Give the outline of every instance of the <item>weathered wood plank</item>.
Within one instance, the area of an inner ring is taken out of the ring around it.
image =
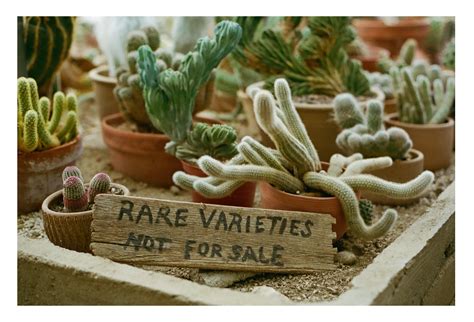
[[[433,282],[431,287],[428,290],[423,297],[422,302],[423,305],[450,305],[454,301],[455,293],[455,259],[453,254],[446,260],[437,277]]]
[[[146,265],[158,265],[261,272],[310,272],[318,270],[335,269],[334,256],[337,250],[332,247],[332,240],[335,236],[331,229],[335,219],[329,215],[303,212],[295,212],[225,206],[161,200],[148,198],[101,195],[96,198],[92,226],[92,239],[91,248],[93,253],[119,262]]]

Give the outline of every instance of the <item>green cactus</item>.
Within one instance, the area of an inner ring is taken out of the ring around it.
[[[388,100],[394,98],[392,79],[389,75],[380,73],[381,72],[366,72],[366,74],[369,80],[370,86],[373,86],[378,88],[384,93],[385,99],[386,100]]]
[[[403,184],[386,181],[374,176],[360,173],[390,166],[393,162],[388,156],[363,160],[360,152],[347,157],[337,154],[331,157],[328,171],[316,170],[321,168],[319,157],[311,158],[310,155],[317,153],[312,143],[306,137],[306,130],[297,116],[297,112],[291,100],[291,94],[288,84],[283,78],[275,81],[275,91],[278,103],[276,103],[271,93],[265,90],[258,91],[254,98],[254,108],[258,122],[275,143],[277,150],[270,149],[248,137],[244,137],[237,147],[239,153],[226,164],[209,156],[202,156],[197,162],[199,166],[210,177],[202,178],[188,175],[183,172],[176,172],[173,177],[174,183],[186,189],[193,189],[209,198],[221,198],[231,193],[246,181],[265,181],[284,191],[295,194],[301,194],[316,190],[337,197],[341,203],[349,228],[356,236],[366,239],[373,239],[384,235],[393,225],[397,217],[396,210],[388,209],[378,221],[372,224],[371,206],[358,200],[354,191],[369,191],[399,199],[413,198],[422,194],[433,181],[435,176],[427,170],[412,181]],[[381,127],[380,122],[371,120],[371,128]],[[376,110],[370,114],[379,115]]]
[[[373,217],[373,205],[371,201],[366,199],[360,199],[359,202],[359,207],[361,215],[366,225],[372,225]]]
[[[362,154],[365,158],[388,156],[395,160],[400,159],[404,159],[413,145],[408,133],[404,130],[396,127],[392,127],[386,130],[383,124],[383,104],[377,100],[369,100],[367,103],[367,110],[365,116],[362,112],[362,109],[356,99],[350,93],[346,93],[337,95],[334,101],[335,120],[343,130],[338,135],[336,139],[336,145],[348,155],[358,152]]]
[[[415,55],[417,47],[417,41],[414,39],[407,39],[402,46],[399,53],[397,60],[392,60],[388,53],[384,54],[378,61],[377,63],[379,71],[387,75],[392,67],[396,67],[400,68],[412,65]]]
[[[403,68],[401,72],[396,68],[392,68],[390,72],[394,85],[397,97],[397,106],[399,113],[399,117],[402,122],[418,124],[439,124],[446,121],[453,105],[455,94],[455,81],[453,76],[446,79],[446,87],[441,79],[437,78],[431,81],[424,75],[419,75],[415,81],[410,68]]]
[[[455,70],[455,38],[453,38],[448,42],[443,50],[442,55],[442,62],[443,66],[450,70],[456,71]]]
[[[90,180],[88,191],[87,190],[89,203],[93,203],[95,199],[96,195],[108,192],[110,187],[111,181],[110,177],[107,174],[103,173],[98,173]]]
[[[67,101],[62,91],[54,94],[52,109],[48,97],[39,97],[35,80],[30,78],[20,77],[17,82],[18,86],[18,110],[19,150],[26,152],[30,152],[49,149],[71,141],[78,136],[78,122],[76,113],[77,105],[77,99],[73,94],[68,95]],[[64,124],[60,124],[64,114],[66,113]],[[66,108],[71,109],[66,112]]]
[[[237,44],[241,36],[242,30],[238,24],[228,21],[224,21],[215,26],[215,35],[212,39],[205,37],[200,39],[193,50],[186,55],[177,71],[170,69],[160,71],[156,64],[156,58],[150,47],[146,45],[140,47],[138,51],[138,62],[140,78],[143,88],[146,110],[151,121],[154,126],[170,137],[171,141],[168,145],[167,151],[172,154],[176,153],[175,146],[185,142],[188,132],[191,128],[193,111],[197,94],[200,88],[210,79],[213,70],[219,63]]]
[[[78,177],[74,176],[69,176],[63,183],[63,199],[64,207],[66,212],[78,212],[87,210],[88,206],[88,198],[84,184],[82,180]]]

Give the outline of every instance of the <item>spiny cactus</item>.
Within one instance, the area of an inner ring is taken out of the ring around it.
[[[307,136],[306,130],[291,100],[291,93],[288,83],[283,79],[278,79],[275,83],[275,91],[278,103],[276,103],[271,93],[265,90],[257,92],[254,99],[254,108],[258,125],[270,136],[278,150],[268,148],[249,137],[243,138],[237,147],[239,153],[226,164],[209,156],[202,156],[197,162],[199,166],[210,177],[202,178],[188,175],[182,172],[176,172],[173,177],[174,183],[186,189],[192,189],[209,198],[220,198],[229,194],[247,181],[266,181],[280,190],[295,194],[302,194],[313,191],[319,191],[337,197],[341,203],[349,229],[358,237],[372,239],[382,236],[393,226],[397,216],[396,210],[390,209],[386,210],[383,216],[374,224],[370,223],[371,216],[369,207],[365,203],[361,205],[354,191],[369,191],[395,198],[406,199],[421,195],[433,181],[434,175],[429,170],[407,183],[394,183],[361,173],[390,166],[393,161],[388,157],[382,157],[365,160],[359,152],[347,157],[337,154],[332,156],[327,171],[323,171],[315,148]],[[375,121],[372,127],[378,126]]]
[[[238,153],[236,147],[237,133],[233,127],[226,125],[214,124],[213,126],[203,123],[197,123],[189,133],[186,139],[185,143],[181,144],[176,147],[176,156],[178,159],[187,161],[193,163],[195,163],[198,158],[204,155],[208,155],[220,160],[229,160]]]
[[[140,78],[147,112],[152,124],[170,137],[171,141],[168,145],[167,151],[172,154],[176,154],[176,145],[184,142],[192,125],[192,115],[198,91],[210,78],[213,70],[219,63],[237,44],[241,36],[242,30],[238,24],[228,21],[224,21],[216,25],[214,39],[206,37],[199,39],[194,49],[186,55],[177,71],[171,69],[161,70],[156,63],[156,57],[150,47],[146,45],[141,46],[138,51],[138,62]]]
[[[417,41],[414,39],[407,39],[404,43],[401,48],[397,60],[392,60],[387,52],[378,60],[377,64],[380,71],[385,74],[388,74],[391,68],[394,67],[402,68],[403,67],[410,66],[414,60],[415,55],[417,47]]]
[[[442,64],[447,68],[454,71],[455,69],[455,37],[448,42],[443,50],[442,55]]]
[[[111,181],[110,177],[107,174],[103,173],[98,173],[91,179],[88,190],[88,197],[89,203],[93,203],[96,195],[103,193],[107,193],[110,187]]]
[[[21,77],[17,80],[18,93],[17,91],[18,107],[18,130],[19,148],[21,151],[28,152],[53,148],[70,141],[77,137],[78,133],[78,122],[76,113],[77,107],[77,100],[75,96],[69,93],[67,97],[61,92],[54,93],[52,109],[48,97],[39,98],[37,85],[34,79]],[[60,124],[63,117],[64,121]]]
[[[337,95],[334,101],[335,120],[343,130],[339,134],[336,139],[336,143],[346,154],[361,153],[365,158],[388,156],[395,160],[398,159],[404,159],[411,148],[413,144],[408,134],[405,130],[396,127],[392,127],[386,130],[383,123],[383,104],[377,100],[371,100],[367,102],[367,110],[364,116],[362,109],[356,99],[350,93],[345,93]]]
[[[370,85],[378,88],[384,93],[385,99],[386,100],[388,100],[394,98],[393,88],[392,81],[391,77],[389,75],[380,73],[381,72],[366,72],[366,75],[369,80]]]
[[[51,87],[52,81],[56,73],[67,56],[72,43],[76,17],[36,17],[23,17],[23,24],[24,31],[23,38],[25,46],[28,76],[35,79],[38,84],[41,95],[48,95]]]
[[[83,180],[83,177],[81,172],[79,168],[75,166],[68,166],[63,170],[62,177],[63,182],[68,178],[72,176],[75,176]]]
[[[431,82],[425,75],[420,75],[414,80],[411,69],[407,68],[403,68],[401,72],[396,68],[392,68],[390,72],[393,82],[397,99],[397,106],[400,120],[403,122],[419,124],[437,124],[445,122],[447,119],[454,101],[455,95],[455,82],[454,77],[448,77],[446,81],[446,86],[444,86],[443,81],[438,78]]]

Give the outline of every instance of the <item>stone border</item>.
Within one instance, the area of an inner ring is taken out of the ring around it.
[[[227,289],[209,287],[161,273],[149,271],[118,263],[88,254],[73,252],[53,245],[47,240],[33,240],[18,236],[18,305],[41,304],[76,304],[167,305],[196,304],[219,305],[274,305],[295,304],[277,292],[273,293],[266,290],[254,293],[248,293]],[[440,196],[433,206],[390,245],[363,271],[353,279],[351,289],[332,302],[319,302],[313,304],[350,305],[412,304],[449,304],[454,302],[454,250],[455,186],[454,181]]]

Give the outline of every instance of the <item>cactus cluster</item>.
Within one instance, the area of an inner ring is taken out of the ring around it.
[[[46,97],[39,98],[37,83],[34,79],[21,77],[17,79],[18,121],[17,125],[18,131],[18,140],[19,150],[26,152],[32,152],[38,150],[44,150],[56,147],[72,140],[77,137],[78,133],[77,106],[77,97],[73,94],[64,95],[61,91],[54,94],[52,107],[49,99]]]
[[[276,149],[269,148],[250,137],[244,137],[237,146],[238,154],[225,164],[209,156],[202,156],[197,162],[199,166],[208,176],[204,178],[189,175],[181,171],[175,173],[172,178],[176,184],[186,189],[193,189],[208,198],[220,198],[228,195],[247,181],[266,181],[282,191],[294,194],[304,194],[308,192],[320,191],[338,198],[341,203],[349,229],[357,236],[366,239],[378,238],[388,232],[396,220],[397,212],[389,208],[377,222],[370,224],[372,217],[370,213],[371,209],[367,204],[361,205],[354,191],[368,191],[396,198],[411,198],[421,195],[434,180],[433,172],[426,171],[408,183],[393,183],[362,172],[391,166],[392,160],[388,157],[365,159],[359,152],[348,157],[338,154],[332,156],[327,171],[323,170],[316,150],[308,135],[292,101],[290,87],[285,79],[276,79],[274,90],[278,105],[271,93],[266,90],[259,90],[254,97],[254,108],[258,124],[275,143]]]
[[[199,39],[193,51],[186,54],[177,70],[160,68],[153,50],[147,45],[139,46],[137,62],[146,109],[151,122],[158,129],[170,137],[171,141],[168,145],[167,151],[174,155],[177,145],[184,143],[192,125],[192,117],[196,99],[199,90],[211,77],[213,70],[227,54],[233,50],[241,37],[242,29],[238,24],[228,21],[223,21],[216,25],[213,38],[206,37]]]
[[[413,144],[408,134],[405,130],[396,127],[392,127],[386,130],[383,123],[383,104],[378,100],[368,100],[366,112],[364,115],[361,107],[353,95],[346,93],[337,95],[334,102],[335,119],[339,126],[342,130],[336,138],[336,143],[341,150],[346,154],[361,153],[366,158],[388,156],[394,160],[399,159],[404,159],[411,148]]]
[[[103,193],[107,193],[110,189],[111,181],[110,177],[104,173],[99,173],[94,176],[87,187],[84,183],[80,169],[75,166],[69,166],[64,169],[62,174],[63,184],[63,198],[64,210],[67,212],[78,212],[88,210],[93,203],[96,195]]]
[[[407,67],[400,69],[394,67],[390,71],[395,94],[396,94],[399,118],[402,122],[418,124],[438,124],[446,121],[453,105],[455,94],[455,79],[451,76],[446,78],[445,82],[439,78],[431,80],[426,76],[422,74],[415,76],[412,69]]]
[[[203,123],[197,123],[188,134],[185,142],[176,147],[176,157],[181,160],[184,160],[191,163],[195,163],[200,156],[207,155],[212,156],[213,158],[221,160],[229,160],[237,154],[236,144],[237,136],[235,129],[230,126],[217,124],[211,125]]]
[[[23,29],[24,31],[23,38],[25,45],[25,53],[28,77],[34,78],[37,82],[41,95],[48,95],[50,90],[53,78],[63,62],[67,57],[72,43],[74,31],[75,17],[43,17],[35,16],[33,17],[23,17]]]
[[[385,99],[386,100],[394,98],[393,88],[391,76],[387,74],[383,74],[379,72],[366,72],[366,75],[369,80],[371,87],[375,87],[379,89],[383,92]]]

